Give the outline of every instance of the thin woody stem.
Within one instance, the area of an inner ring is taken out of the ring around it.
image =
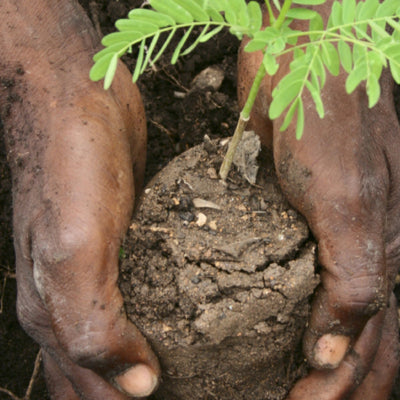
[[[256,98],[259,88],[264,77],[266,73],[263,63],[261,63],[251,88],[245,105],[240,115],[235,131],[224,159],[219,172],[221,179],[225,181],[230,170],[237,147],[243,135],[245,129],[250,118],[250,114]]]
[[[239,143],[242,138],[245,129],[250,118],[250,114],[263,78],[266,74],[266,70],[263,63],[261,63],[251,88],[245,105],[242,111],[233,136],[219,172],[221,179],[225,181],[227,177],[232,164],[235,152]],[[278,17],[273,23],[273,27],[279,29],[285,20],[286,15],[292,4],[292,0],[285,0]]]

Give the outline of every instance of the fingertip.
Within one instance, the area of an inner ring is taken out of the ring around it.
[[[332,369],[337,368],[345,356],[348,350],[350,343],[350,337],[342,335],[326,334],[318,339],[314,347],[313,352],[313,363],[317,368]]]
[[[156,388],[158,384],[158,377],[156,373],[148,366],[144,364],[137,364],[124,372],[124,373],[114,378],[114,380],[117,385],[122,391],[131,396],[138,397],[145,397],[151,394]]]

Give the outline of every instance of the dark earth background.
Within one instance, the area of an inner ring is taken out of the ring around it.
[[[170,66],[168,56],[163,57],[154,69],[149,69],[140,79],[138,84],[145,104],[148,122],[148,155],[146,179],[147,181],[176,155],[201,142],[205,134],[213,138],[229,136],[233,133],[239,110],[236,101],[236,59],[239,42],[227,32],[223,32],[207,43],[203,44],[194,52],[180,60],[175,66]],[[0,387],[14,393],[14,397],[0,391],[0,399],[17,399],[46,400],[48,397],[41,371],[35,380],[30,397],[24,397],[30,382],[35,361],[39,348],[20,328],[17,321],[15,311],[16,286],[14,276],[14,259],[11,222],[12,214],[10,173],[7,167],[1,121],[0,122],[0,358]],[[114,30],[114,23],[116,19],[125,17],[130,9],[141,6],[144,0],[124,0],[104,1],[79,0],[97,27],[105,34]],[[224,72],[224,81],[217,91],[207,89],[190,91],[192,81],[201,71],[210,66],[217,66]],[[399,378],[391,399],[400,399],[400,383]],[[124,59],[131,68],[134,64],[134,56]]]

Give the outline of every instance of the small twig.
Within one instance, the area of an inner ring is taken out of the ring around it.
[[[151,119],[149,119],[150,122],[160,130],[167,135],[167,136],[170,140],[172,144],[173,143],[173,139],[174,134],[161,124]]]
[[[12,399],[17,400],[24,400],[20,398],[15,395],[15,394],[8,390],[4,388],[0,387],[0,393],[4,393],[11,397]]]
[[[36,357],[34,365],[34,368],[29,384],[24,397],[24,400],[29,400],[33,389],[34,384],[39,373],[42,359],[42,350],[40,349]]]
[[[4,275],[3,285],[1,293],[0,302],[0,316],[3,312],[3,308],[5,292],[7,280],[8,278],[13,279],[17,278],[16,277],[16,274],[12,272],[11,271],[9,268],[2,266],[0,266],[0,268],[5,270],[6,272],[3,273]]]
[[[23,398],[18,397],[14,393],[7,389],[0,387],[0,393],[4,393],[14,400],[30,400],[30,397],[32,393],[33,387],[40,370],[40,366],[42,358],[42,350],[40,349],[36,357],[34,365],[34,369],[27,389],[25,394]]]
[[[173,75],[168,72],[166,68],[164,68],[162,69],[165,74],[172,82],[173,83],[179,87],[185,92],[189,92],[189,89],[184,86],[178,80],[178,79],[173,76]]]

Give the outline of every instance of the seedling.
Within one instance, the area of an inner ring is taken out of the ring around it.
[[[249,52],[262,51],[263,57],[245,105],[242,110],[233,138],[220,171],[221,178],[226,179],[236,147],[242,136],[262,80],[266,74],[273,75],[279,70],[279,57],[291,52],[293,59],[290,65],[290,72],[282,78],[272,93],[272,101],[269,108],[269,117],[273,120],[286,112],[280,131],[285,130],[296,116],[296,136],[299,140],[303,134],[305,117],[302,97],[306,90],[312,95],[319,118],[324,118],[324,108],[320,93],[325,84],[327,72],[335,76],[339,74],[340,64],[347,73],[346,91],[351,94],[361,82],[365,82],[370,108],[376,104],[380,96],[379,78],[384,67],[389,67],[394,80],[400,85],[400,11],[399,0],[367,0],[363,1],[345,0],[333,2],[329,19],[325,25],[320,15],[314,10],[300,6],[319,6],[328,0],[283,0],[265,0],[266,9],[269,15],[270,26],[262,27],[262,13],[260,5],[256,1],[234,0],[148,0],[150,8],[133,9],[127,19],[119,19],[115,25],[119,31],[105,36],[101,43],[106,47],[94,56],[95,63],[90,72],[90,79],[97,81],[104,78],[104,88],[109,89],[116,71],[118,58],[131,51],[133,46],[140,45],[133,77],[133,82],[164,53],[177,31],[181,29],[184,33],[174,50],[171,60],[172,65],[177,59],[193,51],[199,43],[205,42],[225,28],[240,39],[247,35],[250,39],[244,50]],[[289,27],[294,19],[309,20],[309,31],[298,31]],[[196,37],[190,41],[194,27],[202,27]],[[156,47],[163,33],[164,40],[160,48]],[[307,42],[299,41],[300,37],[307,37]]]

